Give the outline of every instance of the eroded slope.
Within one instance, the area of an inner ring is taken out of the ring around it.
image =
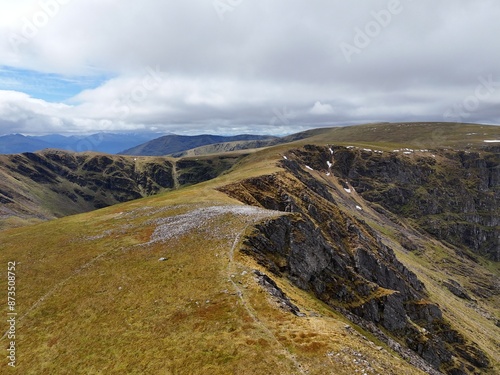
[[[259,282],[252,270],[260,267],[237,251],[244,234],[262,220],[279,218],[284,213],[236,204],[222,194],[207,190],[185,189],[164,196],[135,201],[93,212],[51,221],[27,228],[12,229],[0,233],[2,260],[15,260],[20,281],[17,292],[18,312],[16,341],[20,348],[15,374],[34,374],[102,373],[111,374],[311,374],[423,374],[394,355],[391,350],[347,325],[343,318],[306,293],[279,279],[276,286],[284,290],[305,315],[299,316],[283,309]]]
[[[434,368],[452,374],[473,373],[479,369],[491,372],[490,362],[499,344],[492,332],[480,343],[474,342],[477,336],[463,330],[460,322],[446,317],[435,298],[413,272],[398,260],[391,246],[419,249],[424,252],[434,241],[397,221],[393,222],[390,215],[381,215],[372,209],[346,179],[339,179],[343,165],[337,152],[352,152],[346,149],[310,146],[300,150],[294,150],[286,154],[282,164],[287,172],[253,178],[223,187],[221,190],[245,203],[291,213],[291,215],[272,220],[258,226],[245,242],[244,252],[250,255],[278,278],[283,277],[322,300],[338,311],[343,311],[357,322],[383,338],[388,332],[387,343],[392,337],[421,357]],[[472,283],[475,276],[484,281],[490,279],[488,288],[498,301],[499,287],[494,281],[496,277],[484,269],[470,274]],[[498,305],[488,311],[495,311],[486,322],[489,327],[498,331],[497,323]],[[466,306],[465,302],[459,308],[473,311],[476,317],[481,316],[481,306]],[[439,297],[440,306],[451,307],[450,301]],[[391,225],[395,239],[383,234],[390,233]],[[450,275],[461,275],[455,270],[450,270]],[[365,210],[372,210],[372,215],[365,215]],[[452,249],[449,257],[457,257]],[[372,220],[369,225],[363,218]],[[467,267],[468,258],[463,260]],[[350,199],[355,195],[357,200]]]
[[[19,225],[38,220],[45,220],[88,211],[139,198],[156,194],[160,192],[212,179],[231,168],[243,155],[218,156],[192,159],[178,159],[154,157],[130,157],[91,153],[73,153],[55,150],[48,150],[43,152],[0,156],[0,174],[3,178],[0,182],[0,228]]]

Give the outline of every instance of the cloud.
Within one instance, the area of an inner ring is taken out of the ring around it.
[[[445,113],[474,93],[480,77],[492,76],[494,82],[500,82],[500,49],[493,47],[500,32],[500,7],[492,0],[473,2],[463,0],[421,1],[400,0],[396,11],[384,0],[353,4],[339,1],[319,0],[308,3],[296,0],[258,0],[234,2],[220,0],[226,7],[216,9],[214,1],[132,0],[41,1],[19,0],[0,4],[0,31],[6,38],[0,38],[0,65],[22,72],[14,77],[0,76],[0,86],[7,94],[10,111],[2,121],[0,132],[42,131],[46,128],[63,132],[158,128],[162,131],[185,132],[236,132],[249,129],[258,132],[290,132],[307,127],[342,125],[370,121],[443,120]],[[500,122],[500,83],[474,110],[465,112],[464,121]],[[356,48],[348,61],[342,48],[343,42]],[[27,95],[12,95],[13,90]]]
[[[310,110],[309,113],[313,114],[314,115],[322,115],[331,114],[334,112],[333,107],[329,104],[323,104],[320,102],[318,100]]]

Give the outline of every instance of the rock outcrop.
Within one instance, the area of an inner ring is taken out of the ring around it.
[[[333,173],[347,180],[364,199],[380,205],[398,215],[415,220],[418,225],[439,239],[460,247],[469,249],[478,254],[486,256],[492,260],[500,261],[500,217],[499,213],[500,191],[500,147],[488,147],[481,151],[460,151],[438,150],[423,152],[393,152],[377,153],[341,147],[333,147]],[[322,161],[329,160],[323,148],[312,146],[302,152],[300,156],[307,162],[311,159]]]
[[[0,203],[0,229],[2,220],[23,219],[28,221],[32,219],[44,220],[88,211],[139,198],[148,196],[180,186],[188,185],[212,179],[232,167],[243,156],[218,156],[193,159],[178,159],[155,157],[147,157],[141,158],[93,153],[74,153],[57,150],[46,150],[42,152],[0,156]]]
[[[376,232],[365,223],[339,208],[327,186],[311,175],[295,160],[286,159],[282,162],[285,172],[250,179],[220,188],[223,192],[245,203],[290,213],[257,225],[244,241],[242,251],[255,258],[257,262],[277,277],[286,277],[299,287],[309,292],[339,311],[346,311],[366,323],[364,327],[378,327],[416,353],[435,369],[452,374],[467,374],[488,366],[488,359],[473,343],[451,328],[449,323],[445,320],[439,307],[431,301],[425,287],[415,274],[398,261],[392,249],[383,244]],[[313,169],[321,169],[326,163],[321,156],[328,157],[328,149],[302,150],[305,154],[315,152],[314,158],[307,158],[307,165]],[[356,155],[350,154],[353,161]]]

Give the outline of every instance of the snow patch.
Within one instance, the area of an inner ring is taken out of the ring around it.
[[[500,141],[500,140],[484,140],[485,143],[499,143]]]
[[[283,159],[288,160],[287,156],[283,155]]]
[[[363,210],[361,206],[357,205],[356,204],[356,209],[361,211],[362,210]]]
[[[314,170],[314,169],[307,165],[304,167],[309,170]]]
[[[347,193],[351,193],[351,189],[349,188],[344,188],[344,189]]]

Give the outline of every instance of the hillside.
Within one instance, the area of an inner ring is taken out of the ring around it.
[[[147,196],[179,187],[197,183],[214,178],[228,169],[244,156],[240,154],[223,156],[177,159],[161,157],[131,157],[92,153],[73,153],[57,150],[47,150],[37,153],[27,153],[16,155],[0,155],[0,228],[23,225],[29,223],[80,213]]]
[[[310,138],[326,132],[331,132],[333,129],[315,129],[280,137],[274,137],[255,140],[227,141],[228,142],[215,143],[188,149],[181,152],[172,153],[171,156],[176,157],[196,156],[235,152],[245,150],[251,150],[273,146],[281,144],[286,144]]]
[[[309,138],[312,142],[347,143],[351,144],[383,147],[388,150],[404,148],[419,149],[440,149],[447,148],[456,149],[479,148],[492,143],[484,142],[490,140],[500,140],[500,126],[454,123],[427,122],[429,123],[379,123],[335,128],[330,130],[322,128],[318,135]]]
[[[272,139],[270,140],[260,140],[242,141],[238,141],[218,143],[211,144],[190,149],[181,152],[170,154],[174,157],[184,157],[189,156],[193,157],[196,156],[226,153],[244,150],[249,150],[267,147],[275,145],[281,143],[279,139]]]
[[[149,186],[159,194],[68,217],[0,232],[1,258],[4,263],[16,261],[16,332],[17,362],[14,374],[158,374],[451,374],[499,374],[500,327],[500,264],[498,260],[499,148],[483,140],[499,140],[497,126],[436,124],[434,131],[448,131],[446,139],[420,135],[428,129],[426,124],[372,124],[355,127],[314,130],[287,143],[244,154],[234,153],[179,159],[60,153],[29,154],[2,161],[4,176],[23,183],[28,191],[69,185],[74,175],[85,176],[90,186],[115,172],[130,185],[123,192]],[[211,166],[215,178],[200,183],[200,171]],[[60,170],[44,173],[56,156],[72,162],[57,161]],[[99,188],[95,192],[104,192],[115,201],[120,190]],[[387,136],[376,137],[371,145],[367,139],[376,127]],[[7,288],[6,271],[2,271],[2,288]],[[161,174],[149,172],[162,165]],[[138,183],[140,175],[149,183]]]
[[[242,141],[270,141],[276,138],[271,136],[249,135],[226,136],[208,135],[189,136],[173,135],[167,135],[162,137],[158,138],[129,149],[120,152],[118,153],[123,155],[146,156],[158,156],[176,154],[192,149],[203,146],[219,143]]]

